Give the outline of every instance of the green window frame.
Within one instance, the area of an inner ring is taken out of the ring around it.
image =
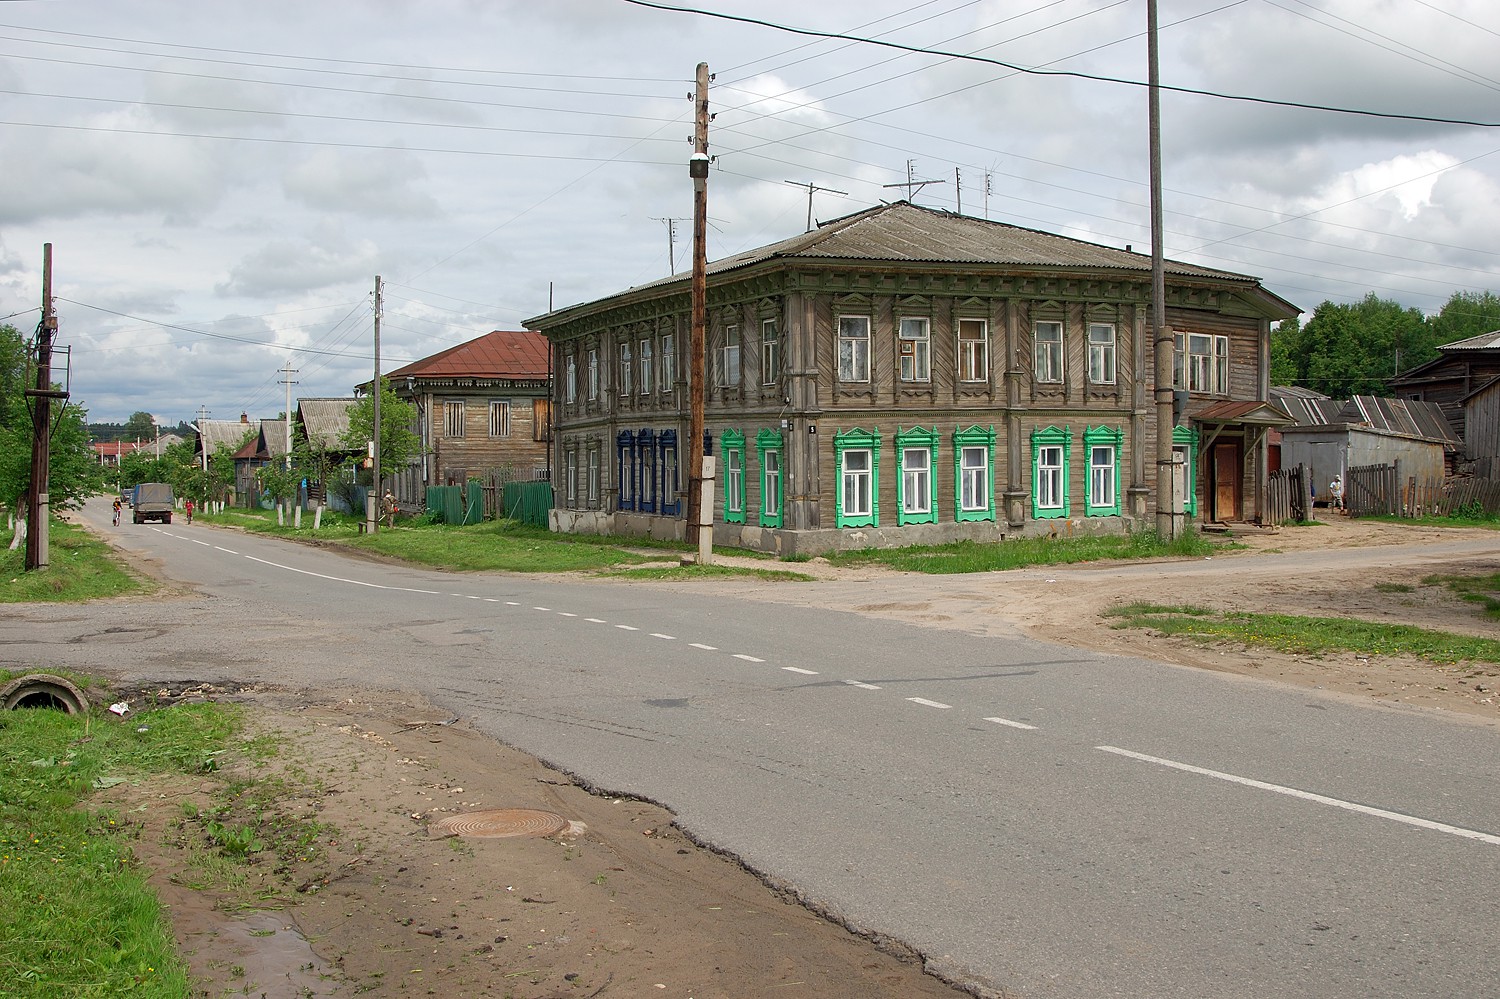
[[[902,431],[898,428],[896,437],[897,461],[900,469],[897,484],[897,525],[937,523],[938,517],[936,470],[939,436],[935,427],[930,430],[918,426]],[[925,451],[925,472],[916,467],[908,468],[907,461],[908,452]],[[914,506],[920,509],[909,510]]]
[[[993,426],[985,427],[975,425],[965,429],[956,429],[953,435],[955,477],[954,488],[955,520],[959,522],[980,521],[992,521],[996,520],[995,503],[994,474],[996,433]],[[983,459],[982,469],[972,461],[976,454]],[[975,501],[979,489],[983,490],[982,504]]]
[[[857,527],[874,527],[879,525],[879,461],[881,442],[878,430],[868,431],[857,428],[835,434],[834,443],[836,462],[835,495],[835,524],[836,528]],[[851,513],[847,509],[849,498],[855,499],[863,509],[857,508]]]
[[[1124,437],[1123,429],[1100,426],[1093,428],[1086,427],[1083,436],[1087,461],[1087,475],[1085,489],[1085,515],[1091,517],[1120,515],[1120,478],[1119,459]],[[1102,474],[1108,478],[1101,489],[1100,481],[1101,467],[1096,461],[1096,449],[1109,452],[1108,468]]]
[[[724,460],[724,482],[723,515],[726,523],[745,524],[746,513],[744,478],[745,440],[743,433],[730,429],[721,434],[721,448]]]
[[[1050,426],[1031,432],[1032,460],[1032,514],[1034,519],[1059,519],[1069,517],[1069,471],[1072,434],[1065,428]]]
[[[1197,495],[1197,463],[1200,440],[1199,431],[1177,425],[1173,430],[1173,440],[1174,450],[1179,448],[1185,451],[1185,485],[1184,510],[1187,515],[1196,517],[1198,512]]]
[[[757,434],[756,441],[760,472],[760,499],[758,517],[759,527],[782,527],[784,516],[785,470],[784,465],[785,448],[782,434],[777,430],[763,429]]]

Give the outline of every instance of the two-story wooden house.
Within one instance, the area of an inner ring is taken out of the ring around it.
[[[1152,526],[1156,460],[1151,356],[1149,255],[901,203],[858,212],[787,240],[709,264],[705,445],[717,458],[716,540],[780,553]],[[528,320],[552,341],[555,362],[554,525],[558,530],[683,535],[691,278],[679,275]],[[1186,405],[1173,439],[1186,457],[1187,513],[1222,521],[1256,519],[1263,505],[1267,428],[1290,421],[1268,402],[1269,325],[1299,312],[1251,277],[1178,262],[1167,262],[1167,320],[1176,332],[1175,377]]]

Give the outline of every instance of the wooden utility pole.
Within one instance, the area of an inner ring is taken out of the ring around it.
[[[848,194],[845,192],[821,187],[811,182],[799,182],[787,180],[783,183],[808,189],[808,203],[806,227],[805,231],[810,231],[813,227],[813,195],[817,192],[833,193],[842,196]]]
[[[689,364],[689,394],[690,414],[688,440],[686,444],[689,484],[687,510],[687,532],[690,543],[698,543],[703,512],[702,504],[705,377],[707,178],[709,172],[708,137],[709,116],[708,91],[710,79],[707,62],[698,63],[696,73],[694,151],[690,160],[690,174],[694,186],[693,259],[691,283],[691,318]]]
[[[1155,384],[1156,462],[1156,524],[1159,537],[1164,541],[1176,539],[1183,531],[1181,504],[1176,495],[1176,458],[1174,446],[1174,334],[1166,319],[1163,236],[1162,179],[1160,140],[1159,73],[1157,14],[1157,0],[1147,0],[1148,30],[1148,108],[1150,191],[1152,238],[1152,311]]]
[[[375,533],[378,529],[380,518],[383,513],[383,495],[381,491],[381,465],[380,456],[382,435],[380,405],[382,395],[380,353],[380,332],[382,313],[382,283],[380,275],[376,275],[374,290],[374,313],[373,336],[374,367],[372,421],[373,452],[372,457],[372,484],[370,496],[374,497],[377,505],[373,507],[367,500],[367,510],[374,510],[374,517],[368,517],[368,532]]]
[[[24,393],[34,399],[33,420],[33,447],[28,505],[25,567],[28,571],[45,568],[49,565],[50,467],[51,400],[55,397],[67,398],[65,393],[56,393],[51,386],[51,365],[52,343],[58,324],[53,308],[52,285],[52,243],[46,243],[44,249],[42,299],[42,318],[37,331],[37,372],[35,388]]]

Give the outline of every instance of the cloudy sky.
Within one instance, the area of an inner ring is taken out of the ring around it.
[[[692,78],[700,60],[713,70],[709,258],[768,243],[803,230],[812,183],[816,218],[829,219],[904,196],[907,178],[944,181],[921,188],[915,201],[1092,241],[1148,251],[1145,0],[698,0],[698,9],[995,60],[967,61],[609,0],[213,0],[9,0],[0,7],[0,314],[29,334],[40,306],[43,243],[52,243],[61,344],[71,347],[71,390],[95,420],[122,420],[138,409],[177,419],[273,417],[284,407],[283,366],[295,368],[293,396],[346,395],[372,372],[373,283],[384,279],[383,370],[560,306],[594,298],[669,274],[669,224],[676,224],[676,268],[690,261]],[[1256,101],[1171,92],[1162,99],[1167,256],[1255,275],[1302,308],[1376,294],[1433,312],[1456,290],[1500,290],[1500,68],[1500,8],[1483,0],[1162,0],[1162,84]]]

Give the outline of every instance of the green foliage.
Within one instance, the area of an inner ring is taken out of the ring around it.
[[[1447,344],[1500,329],[1500,297],[1489,291],[1479,292],[1460,291],[1453,294],[1437,315],[1429,320],[1436,344]]]
[[[137,411],[129,417],[123,427],[123,438],[130,440],[151,441],[155,439],[157,434],[157,424],[152,414],[142,411]]]
[[[303,477],[302,472],[295,467],[289,468],[281,461],[274,461],[256,470],[256,478],[262,489],[270,493],[274,500],[280,503],[295,497],[299,485]]]
[[[19,510],[30,488],[33,441],[33,405],[24,395],[28,377],[28,346],[15,326],[3,325],[0,329],[0,503]],[[77,406],[54,400],[51,408],[49,454],[48,491],[52,508],[56,510],[75,509],[103,487],[103,473],[88,442],[85,411]]]
[[[1500,572],[1487,575],[1469,576],[1447,575],[1436,575],[1427,577],[1422,580],[1424,585],[1443,586],[1464,600],[1479,604],[1485,617],[1493,619],[1500,619]]]
[[[47,569],[28,573],[23,571],[25,554],[22,548],[13,551],[0,547],[0,604],[20,602],[80,602],[139,592],[147,585],[124,568],[111,549],[82,528],[54,519],[49,536],[49,565]]]
[[[1237,642],[1248,648],[1262,647],[1293,654],[1318,655],[1339,652],[1354,652],[1370,655],[1407,655],[1446,665],[1466,661],[1500,663],[1500,641],[1454,634],[1407,625],[1388,625],[1357,619],[1215,611],[1203,608],[1161,606],[1139,603],[1113,609],[1106,615],[1120,619],[1116,627],[1147,628],[1164,635]]]
[[[1360,394],[1387,395],[1387,382],[1399,372],[1436,356],[1436,335],[1419,309],[1406,307],[1371,293],[1354,305],[1323,301],[1305,325],[1282,323],[1272,337],[1273,380],[1279,384],[1293,384],[1315,390],[1338,399]]]
[[[391,388],[389,381],[382,376],[380,394],[380,461],[383,474],[404,469],[421,455],[421,440],[414,430],[416,419],[415,406],[399,398]],[[372,394],[361,398],[349,407],[350,426],[340,441],[348,450],[363,452],[373,438],[374,416],[374,399]]]

